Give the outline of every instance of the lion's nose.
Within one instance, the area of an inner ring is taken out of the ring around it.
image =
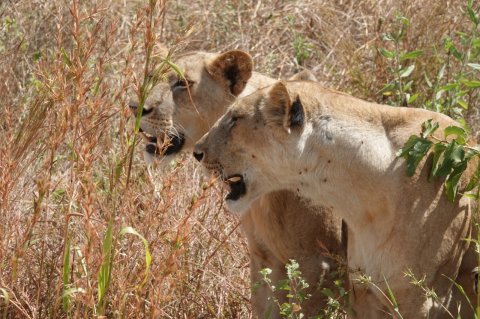
[[[203,158],[204,154],[203,152],[199,152],[195,151],[194,150],[193,155],[197,161],[201,162]]]

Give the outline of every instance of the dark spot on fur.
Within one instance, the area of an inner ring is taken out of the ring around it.
[[[308,172],[308,169],[306,168],[304,168],[304,172]]]
[[[329,115],[324,115],[320,117],[322,120],[329,121],[331,120],[331,116]]]
[[[251,156],[254,160],[256,157],[253,153]]]
[[[329,160],[326,162],[330,164],[331,162],[331,160]]]
[[[301,189],[297,188],[297,192],[300,192],[300,190]]]
[[[298,95],[291,107],[290,114],[291,119],[290,124],[291,127],[302,126],[304,122],[304,112],[302,104]]]
[[[303,173],[300,171],[297,173],[300,175]]]
[[[325,184],[327,182],[327,178],[326,177],[323,181]]]

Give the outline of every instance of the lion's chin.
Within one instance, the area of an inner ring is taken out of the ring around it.
[[[256,183],[252,183],[250,178],[243,179],[245,178],[241,177],[247,174],[236,174],[231,176],[227,182],[229,184],[230,192],[225,198],[225,202],[228,209],[231,212],[241,216],[249,209],[253,202],[260,198],[264,193],[258,191],[259,187]]]
[[[230,199],[226,199],[226,205],[228,210],[235,214],[240,216],[244,215],[249,208],[251,204],[251,200],[248,200],[248,196],[243,196],[238,199],[234,200]]]
[[[248,208],[250,204],[249,195],[250,195],[247,191],[247,187],[242,174],[236,174],[230,176],[224,180],[224,182],[229,190],[229,192],[225,198],[227,208],[231,211],[236,214],[242,215]]]

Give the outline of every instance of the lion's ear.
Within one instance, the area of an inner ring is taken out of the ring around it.
[[[309,70],[305,69],[295,74],[291,77],[290,76],[289,81],[312,81],[316,82],[318,81],[314,74]]]
[[[223,83],[234,96],[238,96],[244,89],[248,80],[249,80],[252,74],[253,66],[253,61],[250,55],[244,51],[236,50],[231,50],[217,56],[206,63],[206,68],[209,74],[215,79]]]
[[[268,91],[265,102],[265,116],[267,123],[283,127],[289,134],[292,128],[302,126],[304,122],[304,110],[299,95],[292,101],[286,86],[283,82],[278,82],[271,86],[271,87]]]

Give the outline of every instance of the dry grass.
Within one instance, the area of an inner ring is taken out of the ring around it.
[[[168,1],[90,1],[4,1],[0,3],[0,184],[0,314],[3,318],[86,317],[100,316],[130,318],[250,318],[249,271],[246,245],[237,220],[224,209],[221,190],[209,181],[203,180],[188,157],[166,172],[147,168],[142,161],[142,145],[134,142],[134,132],[126,102],[128,88],[141,86],[147,47],[151,48],[153,57],[160,49],[158,44],[163,43],[179,51],[199,49],[214,51],[236,48],[248,50],[254,58],[258,70],[276,77],[288,76],[301,67],[311,68],[322,83],[370,100],[382,100],[377,91],[390,79],[385,62],[375,50],[382,44],[379,35],[390,27],[396,12],[401,11],[411,20],[411,27],[403,44],[406,49],[423,49],[427,56],[417,65],[421,71],[434,72],[441,55],[435,51],[443,36],[466,28],[463,0],[345,1],[312,0],[304,1]],[[113,226],[112,270],[104,305],[98,301],[99,272],[109,259],[103,247],[109,221]],[[131,226],[147,240],[153,258],[145,284],[145,247],[138,237],[119,233],[124,226]],[[478,94],[472,97],[471,105],[479,105]],[[69,259],[63,259],[67,247]]]

